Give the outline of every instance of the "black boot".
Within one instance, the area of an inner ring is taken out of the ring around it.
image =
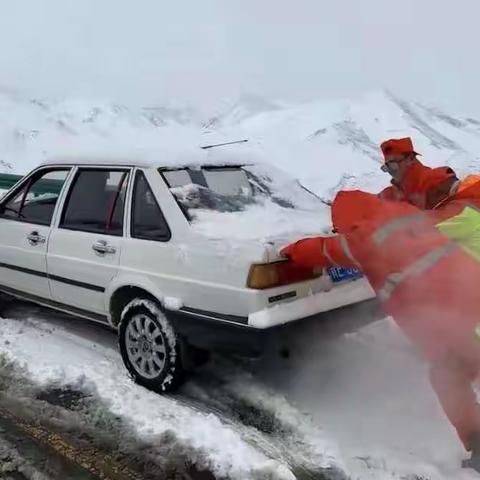
[[[471,458],[462,462],[462,468],[470,468],[475,470],[480,473],[480,432],[476,433],[472,434],[469,440],[469,445],[471,452]]]

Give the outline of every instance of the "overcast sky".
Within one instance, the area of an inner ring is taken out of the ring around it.
[[[243,93],[290,100],[352,96],[370,90],[388,88],[401,95],[480,115],[480,85],[479,36],[480,1],[474,0],[308,0],[0,0],[0,86],[43,96],[82,96],[103,98],[143,105],[193,105],[203,109],[218,108]]]

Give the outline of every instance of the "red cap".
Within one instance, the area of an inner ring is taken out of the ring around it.
[[[394,139],[390,139],[386,141],[381,144],[381,149],[383,153],[386,162],[388,162],[390,157],[395,157],[401,155],[406,155],[414,153],[414,154],[419,155],[414,149],[412,141],[410,137],[404,137],[406,138]]]

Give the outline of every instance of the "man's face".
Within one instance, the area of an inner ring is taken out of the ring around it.
[[[391,156],[382,167],[382,171],[389,173],[394,181],[398,183],[401,182],[409,166],[411,165],[415,158],[415,154],[408,154],[406,155],[401,155]]]

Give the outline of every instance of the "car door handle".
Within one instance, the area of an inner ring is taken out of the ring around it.
[[[99,240],[92,244],[92,249],[96,252],[100,254],[112,254],[116,253],[116,248],[108,244],[105,240]]]
[[[35,245],[42,244],[46,242],[46,237],[40,235],[38,231],[34,231],[27,235],[27,239],[30,244],[31,245]]]

